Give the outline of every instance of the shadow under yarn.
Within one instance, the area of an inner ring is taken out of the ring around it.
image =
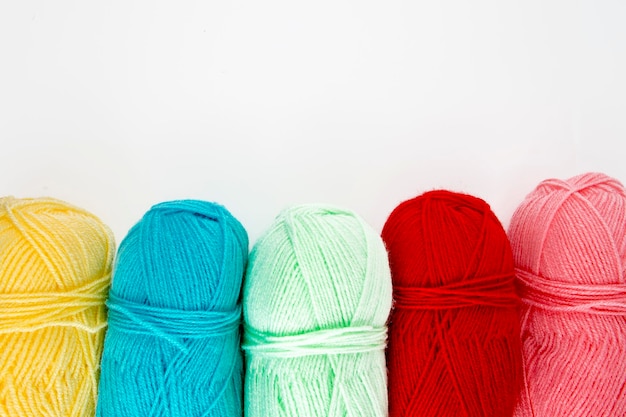
[[[247,234],[239,222],[224,208],[216,204],[193,200],[164,202],[152,207],[130,231],[120,246],[109,299],[109,327],[105,341],[97,415],[103,417],[115,416],[172,417],[238,416],[242,414],[242,360],[239,331],[241,312],[239,300],[248,247]]]
[[[389,252],[395,302],[389,325],[388,353],[390,417],[436,416],[473,417],[504,417],[512,415],[521,382],[521,350],[517,309],[519,300],[515,293],[513,259],[505,231],[487,203],[475,197],[443,190],[429,192],[400,204],[390,215],[383,229],[382,236]]]
[[[21,417],[45,416],[54,417],[81,417],[93,415],[96,407],[98,372],[106,324],[105,301],[115,249],[112,232],[94,215],[64,202],[48,198],[34,199],[17,199],[9,197],[0,199],[0,416]]]
[[[543,181],[527,196],[514,213],[509,230],[517,274],[517,282],[523,303],[521,314],[525,385],[515,415],[519,417],[609,417],[626,415],[626,190],[620,182],[603,174],[588,172],[565,181],[553,179]]]
[[[245,325],[244,348],[246,355],[245,414],[249,417],[291,416],[296,417],[382,417],[387,415],[387,395],[384,350],[387,320],[391,305],[391,286],[387,255],[381,239],[361,218],[348,211],[322,206],[300,206],[283,211],[252,250],[244,286],[244,317]]]

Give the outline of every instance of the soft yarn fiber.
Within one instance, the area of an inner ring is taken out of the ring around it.
[[[105,340],[97,415],[103,417],[177,417],[242,416],[243,378],[239,328],[241,320],[240,294],[248,247],[248,236],[241,224],[224,208],[216,204],[194,200],[164,202],[153,206],[131,230],[120,245],[109,300],[109,328]]]
[[[565,181],[554,179],[543,181],[524,200],[513,215],[509,231],[517,273],[517,282],[523,302],[521,317],[525,381],[521,399],[516,411],[518,417],[609,417],[626,416],[626,191],[620,182],[603,174],[587,173]]]
[[[388,351],[390,416],[395,417],[504,417],[512,415],[521,382],[521,350],[517,310],[519,302],[514,286],[514,269],[510,246],[505,231],[487,203],[476,197],[443,190],[429,192],[400,204],[390,215],[381,233],[389,252],[395,303],[390,322]]]
[[[0,417],[77,417],[92,416],[95,412],[99,366],[106,319],[104,303],[110,280],[111,266],[115,250],[112,232],[98,218],[84,210],[54,199],[18,199],[7,197],[0,199]]]
[[[387,320],[391,306],[391,282],[386,251],[379,236],[358,216],[349,211],[323,206],[300,206],[283,211],[252,250],[244,286],[244,316],[245,326],[244,349],[246,353],[245,412],[246,417],[370,417],[387,416],[387,382],[384,352]]]

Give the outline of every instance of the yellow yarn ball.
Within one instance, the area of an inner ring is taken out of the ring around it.
[[[38,416],[59,417],[90,416],[95,412],[99,366],[106,323],[105,301],[110,281],[114,247],[113,236],[109,228],[93,215],[81,209],[53,199],[18,199],[8,197],[0,199],[0,417],[33,417]]]

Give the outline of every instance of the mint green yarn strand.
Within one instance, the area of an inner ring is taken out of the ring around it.
[[[326,206],[300,206],[282,212],[270,228],[255,245],[250,255],[244,287],[244,350],[246,354],[245,415],[252,417],[280,416],[343,417],[387,417],[387,394],[384,350],[386,339],[386,322],[391,306],[391,281],[386,251],[380,237],[360,217],[349,211]]]
[[[274,336],[270,334],[259,332],[252,328],[245,327],[244,343],[242,347],[246,352],[256,355],[287,358],[317,355],[331,355],[359,353],[383,350],[385,346],[387,332],[385,328],[375,328],[371,326],[361,326],[336,329],[321,330],[293,336]]]

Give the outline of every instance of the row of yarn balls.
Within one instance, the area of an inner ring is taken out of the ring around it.
[[[454,416],[591,417],[626,415],[626,191],[620,181],[600,173],[586,173],[567,180],[550,179],[540,183],[517,207],[507,233],[486,202],[474,196],[443,190],[430,191],[397,205],[379,234],[353,211],[318,205],[304,205],[283,210],[249,252],[247,232],[231,213],[218,204],[194,200],[169,201],[153,206],[125,236],[116,254],[111,231],[93,214],[55,199],[0,199],[0,416],[22,417],[133,416],[370,417]]]

